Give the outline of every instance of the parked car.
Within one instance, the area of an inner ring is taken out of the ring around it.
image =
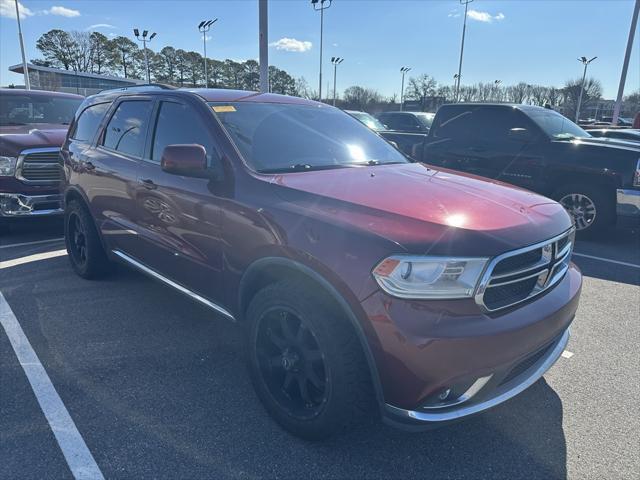
[[[629,118],[622,117],[618,117],[617,126],[630,127],[631,127],[633,123],[633,119]],[[611,125],[613,121],[613,117],[611,116],[602,116],[602,121],[607,123],[607,124]]]
[[[387,130],[386,126],[380,122],[377,118],[366,112],[361,111],[345,110],[345,112],[358,120],[365,125],[373,130],[378,132],[382,131]]]
[[[71,266],[82,278],[96,278],[106,273],[112,260],[128,264],[242,326],[246,334],[248,363],[255,390],[269,413],[286,429],[305,438],[322,438],[367,415],[378,413],[392,425],[420,428],[463,418],[499,404],[533,384],[554,363],[566,346],[581,287],[581,273],[570,261],[574,235],[570,217],[559,204],[542,196],[495,182],[412,163],[370,129],[335,107],[294,97],[229,90],[197,89],[180,90],[145,87],[104,93],[87,99],[76,114],[62,152],[64,163],[65,235]]]
[[[572,216],[578,232],[593,232],[615,224],[638,225],[640,217],[640,144],[591,137],[588,133],[565,117],[549,109],[534,106],[497,104],[453,104],[440,107],[424,146],[421,160],[425,163],[507,182],[532,190],[559,201]]]
[[[640,130],[636,129],[617,129],[610,128],[606,129],[590,129],[586,130],[592,137],[607,138],[618,140],[623,140],[636,142],[640,142]]]
[[[389,112],[384,112],[377,115],[378,120],[386,126],[388,130],[409,133],[428,133],[435,115],[435,113],[417,112],[391,111]]]
[[[59,186],[61,175],[59,151],[65,137],[70,122],[83,97],[76,95],[44,91],[9,89],[0,89],[0,221],[5,223],[8,218],[62,214]]]

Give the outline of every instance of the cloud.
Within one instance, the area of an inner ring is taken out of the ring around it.
[[[302,41],[292,38],[284,37],[275,42],[270,43],[269,45],[276,48],[278,50],[283,50],[291,52],[304,52],[310,50],[312,47],[312,43],[309,41]]]
[[[450,18],[457,18],[461,16],[457,9],[454,9],[450,11],[447,16]]]
[[[493,22],[494,20],[499,21],[506,19],[504,13],[499,13],[493,17],[490,13],[471,9],[468,11],[467,15],[470,19],[475,20],[480,22],[489,23]]]
[[[89,25],[91,26],[87,27],[87,30],[104,29],[116,29],[117,27],[113,25],[105,23],[101,23],[99,24]]]
[[[14,0],[0,0],[0,16],[9,18],[16,19],[16,13],[15,4]],[[29,8],[25,7],[22,3],[18,2],[18,6],[21,18],[24,18],[29,16],[33,16],[35,14]]]
[[[80,16],[80,12],[78,10],[70,9],[65,7],[59,6],[53,6],[48,10],[45,9],[43,13],[48,14],[67,17],[71,18]]]

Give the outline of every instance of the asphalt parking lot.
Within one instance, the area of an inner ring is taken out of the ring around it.
[[[0,237],[0,291],[6,300],[2,316],[9,308],[35,352],[101,474],[106,478],[419,478],[636,479],[640,474],[638,399],[640,395],[640,234],[628,231],[610,231],[599,241],[578,241],[574,260],[586,274],[581,303],[567,351],[545,377],[523,394],[482,415],[442,429],[416,434],[401,432],[380,424],[366,425],[324,443],[308,443],[286,434],[270,419],[255,396],[243,363],[241,335],[234,325],[167,288],[131,270],[120,268],[105,281],[87,282],[74,275],[64,255],[59,222],[49,221],[44,225],[25,224]],[[25,372],[4,330],[0,328],[0,478],[74,478]]]

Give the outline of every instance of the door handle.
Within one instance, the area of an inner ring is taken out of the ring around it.
[[[157,185],[150,179],[141,179],[139,183],[145,188],[151,190],[156,189],[157,187]]]

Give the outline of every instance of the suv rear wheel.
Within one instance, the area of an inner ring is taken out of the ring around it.
[[[320,439],[335,433],[362,416],[367,411],[372,399],[368,369],[358,340],[350,325],[297,282],[283,281],[269,286],[258,292],[249,305],[246,316],[248,323],[248,361],[253,383],[259,397],[266,408],[279,424],[295,435],[309,439]]]
[[[614,213],[614,206],[611,200],[603,189],[599,187],[586,184],[588,185],[569,185],[558,190],[554,196],[572,217],[577,232],[584,234],[597,232],[613,224],[615,216]]]
[[[69,260],[74,271],[80,276],[86,279],[93,279],[101,277],[109,271],[111,266],[101,242],[93,220],[86,208],[82,203],[76,200],[71,200],[67,205],[65,211],[65,242]]]

